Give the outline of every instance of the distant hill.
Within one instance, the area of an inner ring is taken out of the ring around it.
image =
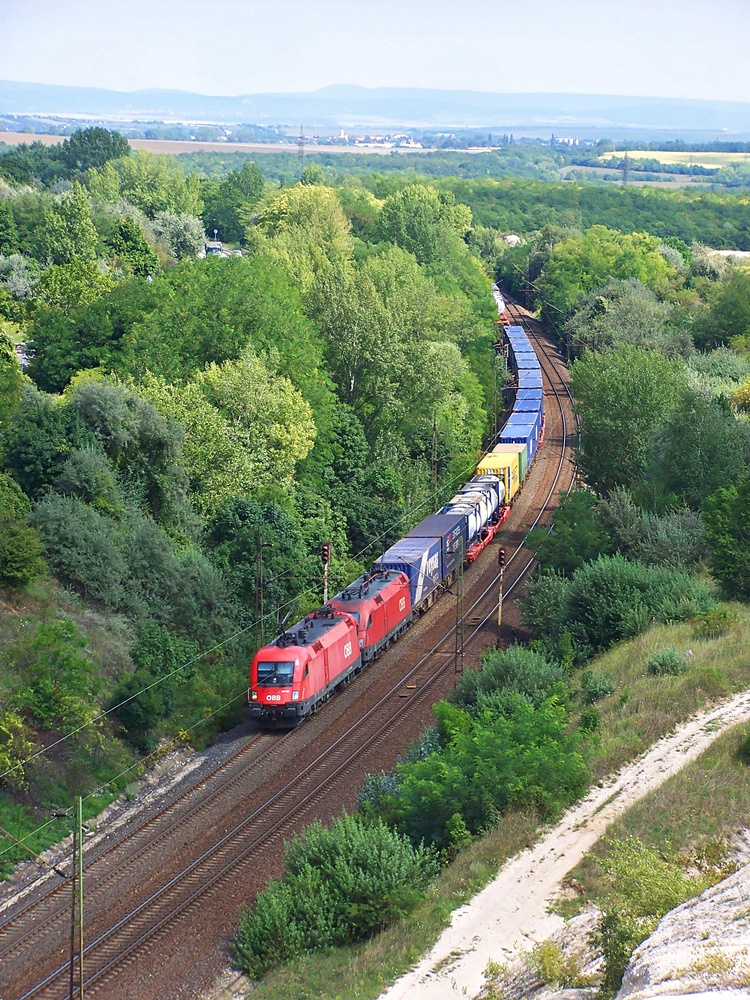
[[[397,88],[367,88],[345,85],[330,86],[311,93],[285,94],[261,94],[221,97],[166,90],[117,91],[0,81],[0,113],[74,115],[133,121],[146,119],[223,123],[296,124],[303,121],[306,127],[402,126],[436,128],[549,129],[563,133],[578,130],[634,129],[707,130],[718,133],[745,133],[750,131],[750,103],[573,94],[495,94],[479,92]]]

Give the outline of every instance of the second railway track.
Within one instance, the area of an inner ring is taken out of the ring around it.
[[[124,856],[115,862],[115,850],[86,858],[85,892],[93,915],[88,926],[85,962],[87,993],[123,997],[121,978],[141,976],[136,957],[156,951],[168,957],[174,970],[176,939],[194,960],[187,933],[179,934],[180,918],[199,912],[202,924],[212,925],[211,914],[223,914],[213,922],[220,941],[226,926],[227,900],[240,880],[258,890],[279,859],[282,841],[313,819],[333,815],[351,803],[358,776],[390,764],[421,729],[433,703],[451,687],[459,652],[476,662],[481,647],[495,642],[496,583],[495,548],[486,550],[466,577],[461,651],[457,647],[455,614],[449,595],[397,645],[319,715],[286,737],[268,737],[272,745],[251,742],[202,782],[206,792],[186,791],[181,812],[170,802],[117,848]],[[547,516],[558,492],[570,489],[575,471],[568,455],[576,433],[570,395],[553,350],[519,307],[510,306],[514,319],[522,321],[537,344],[545,380],[545,396],[556,412],[549,413],[544,457],[526,483],[521,500],[499,538],[509,551],[505,576],[506,598],[520,586],[533,561],[522,545],[527,529]],[[56,893],[18,909],[0,927],[0,954],[3,964],[3,1000],[38,997],[58,1000],[67,995],[65,948],[69,909]],[[149,973],[149,985],[127,995],[167,998],[170,985]],[[191,836],[191,822],[210,825],[210,836]],[[136,888],[124,876],[137,870],[143,882]],[[204,813],[215,812],[210,822]]]

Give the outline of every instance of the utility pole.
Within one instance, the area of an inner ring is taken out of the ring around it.
[[[530,255],[526,260],[525,283],[525,306],[528,311],[530,302]]]
[[[70,1000],[74,999],[76,982],[75,969],[75,958],[78,954],[78,999],[83,1000],[84,994],[84,914],[83,891],[83,836],[82,813],[82,799],[79,795],[76,800],[76,820],[73,833],[73,852],[71,878],[72,892],[69,994]]]
[[[458,541],[458,559],[456,593],[456,615],[455,640],[454,686],[458,678],[464,671],[464,545],[462,536]]]
[[[497,648],[500,648],[500,639],[502,619],[503,589],[503,581],[505,562],[505,549],[501,546],[498,551],[498,565],[499,569],[498,586],[498,600],[497,623]]]
[[[433,410],[432,442],[431,445],[431,474],[433,495],[437,495],[438,479],[438,468],[437,429],[436,412]]]
[[[260,623],[260,646],[264,646],[264,587],[265,583],[263,569],[263,548],[272,546],[272,542],[264,542],[262,536],[258,535],[258,593],[259,603],[258,607]]]
[[[324,586],[323,595],[323,603],[325,606],[328,602],[328,588],[329,566],[331,559],[331,542],[322,542],[320,552],[323,565]]]
[[[625,155],[623,160],[622,175],[622,181],[623,185],[627,185],[629,181],[630,166],[627,147],[625,150]]]
[[[298,138],[298,180],[301,181],[302,177],[304,162],[305,142],[304,127],[301,123],[300,128],[300,134]]]

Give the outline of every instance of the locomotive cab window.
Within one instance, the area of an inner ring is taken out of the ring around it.
[[[292,684],[294,671],[294,661],[259,661],[257,665],[257,680],[258,686],[287,686]]]

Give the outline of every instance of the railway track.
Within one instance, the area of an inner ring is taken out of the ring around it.
[[[144,954],[152,954],[183,917],[215,911],[233,883],[253,884],[260,858],[280,853],[283,840],[320,815],[339,810],[350,794],[354,774],[370,769],[400,745],[411,720],[424,717],[456,671],[459,656],[470,655],[495,639],[498,574],[492,550],[480,556],[465,597],[463,621],[447,624],[448,612],[429,615],[413,650],[399,657],[404,641],[380,663],[407,660],[394,681],[371,683],[367,699],[356,697],[345,707],[346,691],[328,709],[341,705],[340,717],[330,729],[321,724],[328,711],[287,736],[255,737],[197,786],[160,808],[133,834],[85,859],[87,913],[93,913],[85,953],[86,993],[101,995]],[[68,994],[66,951],[69,911],[64,881],[42,897],[19,908],[0,925],[0,955],[4,981],[3,1000],[59,1000]],[[547,514],[556,494],[572,485],[573,473],[567,458],[574,430],[570,394],[553,352],[522,311],[512,306],[514,320],[526,326],[536,343],[545,376],[547,397],[558,409],[553,418],[548,409],[547,469],[535,485],[531,476],[524,486],[529,505],[539,508],[531,528]],[[518,531],[505,565],[505,598],[519,589],[534,560],[523,546],[526,526]],[[288,767],[290,751],[297,764],[284,783],[266,782],[271,792],[263,791],[264,778],[283,757]],[[191,831],[204,822],[210,809],[225,818],[214,825],[211,838],[190,840]],[[137,996],[168,996],[154,984],[153,994],[139,992]],[[133,878],[144,880],[140,893],[131,887]],[[318,748],[314,754],[299,747],[304,741]],[[167,851],[173,862],[159,865]],[[439,640],[426,642],[439,627]],[[115,982],[111,996],[122,996]],[[356,689],[378,665],[357,681]],[[509,546],[503,531],[500,543]]]

